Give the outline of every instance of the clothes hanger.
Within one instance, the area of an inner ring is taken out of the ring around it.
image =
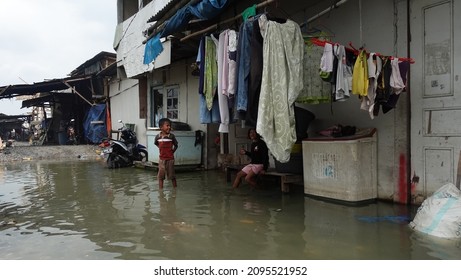
[[[288,18],[283,18],[275,15],[269,11],[268,10],[268,6],[264,7],[264,14],[268,20],[275,21],[279,23],[286,23],[287,19]]]

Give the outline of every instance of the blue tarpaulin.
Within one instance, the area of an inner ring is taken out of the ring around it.
[[[104,138],[108,137],[107,133],[106,118],[106,104],[98,104],[93,106],[92,106],[88,112],[83,124],[83,128],[85,137],[90,143],[94,143],[96,144],[101,143]]]
[[[226,5],[232,0],[203,0],[197,3],[187,5],[177,11],[176,14],[166,21],[164,29],[159,34],[148,40],[145,47],[144,64],[148,64],[154,60],[164,49],[158,46],[162,44],[159,39],[183,30],[191,19],[196,18],[206,20],[212,19],[221,13],[226,7]]]
[[[160,34],[158,34],[146,42],[144,60],[144,64],[148,64],[154,60],[155,60],[158,55],[163,51],[163,46],[161,42],[160,41]]]

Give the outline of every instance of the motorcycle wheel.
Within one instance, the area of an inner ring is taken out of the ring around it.
[[[138,161],[144,162],[147,162],[148,160],[148,152],[146,151],[141,150],[140,152],[139,150]]]
[[[117,155],[113,154],[109,154],[108,158],[107,159],[107,165],[109,169],[113,169],[122,167],[122,163],[120,159]]]

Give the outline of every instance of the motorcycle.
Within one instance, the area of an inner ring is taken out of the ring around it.
[[[120,135],[120,139],[108,139],[104,141],[101,145],[104,147],[103,152],[106,157],[107,155],[107,164],[108,168],[119,168],[132,166],[134,163],[134,161],[148,161],[148,153],[147,148],[143,145],[139,144],[137,138],[136,133],[129,128],[120,120],[118,122],[122,124],[122,127],[118,129]]]

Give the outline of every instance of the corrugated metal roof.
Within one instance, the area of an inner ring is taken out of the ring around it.
[[[42,82],[31,84],[27,84],[11,85],[3,87],[0,87],[0,99],[6,98],[10,98],[23,95],[33,95],[37,93],[42,92],[56,91],[61,90],[68,89],[66,83],[72,86],[76,86],[82,84],[89,83],[91,79],[91,76],[84,76],[82,77],[73,77],[58,79],[54,79]]]
[[[182,0],[155,0],[152,2],[154,6],[154,13],[152,17],[148,19],[148,23],[157,21],[159,19],[165,15],[167,11],[168,11],[175,5],[181,1]]]
[[[96,64],[105,60],[104,63],[110,64],[114,62],[116,59],[116,55],[117,54],[104,51],[102,51],[96,55],[79,66],[71,72],[70,76],[77,76],[82,74],[79,72],[84,72],[85,69],[93,64]],[[105,65],[100,65],[101,69],[98,69],[97,73],[98,72],[102,70],[107,66]],[[93,73],[84,73],[87,75]]]

